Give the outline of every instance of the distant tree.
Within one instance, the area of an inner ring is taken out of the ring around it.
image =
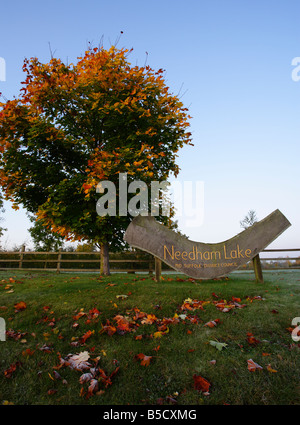
[[[85,243],[83,244],[78,244],[77,248],[76,249],[77,252],[94,252],[98,249],[97,248],[93,243]]]
[[[246,215],[242,221],[240,221],[240,226],[245,229],[249,228],[250,227],[258,221],[256,214],[257,213],[253,210],[250,210],[247,215]]]

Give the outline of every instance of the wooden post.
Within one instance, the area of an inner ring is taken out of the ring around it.
[[[161,260],[159,258],[155,257],[155,280],[158,282],[160,282],[161,278]]]
[[[61,258],[62,254],[61,255],[62,249],[60,248],[58,252],[57,268],[56,272],[59,273],[60,273],[61,262]]]
[[[153,275],[153,271],[152,267],[153,265],[152,258],[150,258],[149,261],[149,276],[152,276]]]
[[[262,270],[260,258],[258,253],[253,259],[252,262],[253,262],[253,266],[255,274],[256,280],[259,283],[264,283],[263,275]]]
[[[25,250],[25,245],[22,245],[21,251],[20,252],[20,256],[19,267],[21,270],[23,261],[24,254],[23,254]]]

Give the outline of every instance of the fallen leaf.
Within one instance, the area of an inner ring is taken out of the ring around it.
[[[212,328],[217,326],[218,323],[220,323],[220,319],[215,319],[213,320],[208,322],[204,324],[204,326]]]
[[[260,343],[260,341],[254,337],[252,333],[247,333],[247,339],[248,343],[252,345],[256,345]]]
[[[147,356],[142,353],[139,353],[139,354],[135,356],[135,358],[141,360],[141,363],[139,363],[143,366],[149,366],[150,362],[152,358],[152,356]]]
[[[23,310],[27,308],[27,304],[24,302],[22,301],[16,304],[14,304],[15,310],[15,312],[18,312]]]
[[[220,351],[224,348],[225,348],[229,345],[225,343],[221,343],[217,341],[210,341],[210,345],[214,346],[216,348]]]
[[[194,384],[194,388],[199,391],[201,391],[204,393],[208,393],[209,389],[209,388],[211,385],[207,380],[199,375],[194,374],[193,376]]]
[[[30,348],[25,349],[27,350],[22,351],[22,355],[25,357],[28,357],[33,355],[35,351],[30,349]]]
[[[271,364],[268,364],[267,366],[267,370],[272,373],[277,373],[277,370],[272,369]]]
[[[95,331],[94,330],[92,331],[90,330],[88,331],[81,337],[79,341],[81,343],[79,344],[84,344],[88,338],[90,338],[92,334],[94,334]]]
[[[90,357],[88,352],[86,351],[74,355],[70,354],[65,358],[67,359],[62,359],[60,356],[60,365],[63,366],[68,366],[69,368],[81,371],[84,370],[89,369],[91,368],[91,364],[87,361]]]
[[[85,373],[80,376],[79,380],[80,384],[82,384],[86,382],[89,382],[92,378],[93,380],[94,375],[93,374],[89,372],[90,373]]]
[[[4,376],[9,379],[16,370],[16,368],[22,365],[22,363],[18,361],[14,363],[13,362],[9,368],[4,371]]]
[[[248,366],[248,370],[251,372],[253,372],[257,370],[262,370],[263,368],[252,360],[253,359],[249,359],[248,361],[247,359]]]

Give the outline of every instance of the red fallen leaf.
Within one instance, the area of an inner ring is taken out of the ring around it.
[[[28,356],[32,356],[34,354],[35,350],[31,350],[30,348],[25,349],[27,350],[22,351],[22,355],[25,357]]]
[[[109,378],[110,378],[114,377],[117,373],[119,371],[120,367],[119,366],[117,367],[116,368],[110,375]]]
[[[110,320],[107,320],[106,325],[102,325],[102,328],[99,333],[100,333],[100,334],[105,332],[106,333],[110,336],[111,336],[117,331],[116,327],[112,326],[109,321]]]
[[[11,329],[10,328],[7,332],[6,330],[6,336],[9,338],[13,338],[14,340],[18,340],[22,338],[26,335],[27,335],[27,332],[22,333],[17,331],[15,331]]]
[[[24,302],[22,301],[16,304],[14,304],[15,310],[15,312],[18,312],[23,310],[27,308],[27,304]]]
[[[255,338],[252,333],[247,333],[247,339],[248,343],[252,345],[256,345],[260,343],[260,341]]]
[[[73,316],[73,319],[76,321],[81,317],[87,314],[82,311],[77,314],[78,315]]]
[[[44,306],[43,309],[45,311],[47,311],[51,308],[48,306]]]
[[[152,356],[147,356],[142,353],[139,353],[139,354],[135,356],[135,358],[141,360],[141,365],[144,366],[149,366],[150,362],[152,358]]]
[[[47,391],[48,396],[49,395],[52,395],[56,393],[58,390],[56,389],[51,389]]]
[[[213,291],[212,296],[217,299],[219,298]]]
[[[91,379],[90,382],[90,384],[88,388],[88,393],[86,398],[88,398],[92,396],[97,390],[98,392],[99,387],[98,386],[98,380],[96,379]]]
[[[239,298],[235,298],[237,297],[232,296],[232,300],[235,302],[239,302],[237,303],[241,302],[241,299]]]
[[[253,372],[257,370],[262,370],[263,368],[252,360],[253,359],[249,359],[248,361],[247,359],[248,366],[248,370],[251,372]]]
[[[99,310],[96,308],[92,308],[94,309],[89,310],[88,317],[89,320],[91,320],[95,319],[101,314]]]
[[[192,334],[192,331],[191,330],[187,330],[187,334]]]
[[[143,336],[144,335],[137,335],[135,338],[135,340],[142,340]]]
[[[277,310],[273,309],[271,312],[274,314],[278,314],[279,312]]]
[[[262,356],[269,356],[272,354],[268,353],[262,352]]]
[[[134,320],[142,319],[147,316],[147,314],[143,312],[141,312],[138,308],[134,308],[135,313],[136,313],[133,319]]]
[[[213,320],[208,322],[204,324],[204,326],[212,328],[217,326],[218,323],[220,323],[220,319],[215,319]]]
[[[80,339],[79,342],[82,344],[84,344],[88,338],[90,338],[93,333],[94,335],[94,330],[92,331],[91,330],[87,331]]]
[[[17,367],[21,366],[22,364],[22,363],[18,361],[14,363],[13,362],[9,368],[4,371],[4,376],[9,379],[15,371]]]
[[[160,350],[160,345],[156,346],[158,347],[153,348],[154,351],[158,352],[159,348]]]
[[[188,349],[187,351],[190,353],[195,351],[195,349]]]
[[[211,385],[207,380],[199,375],[194,374],[193,376],[194,384],[194,389],[201,391],[208,394],[209,388]]]

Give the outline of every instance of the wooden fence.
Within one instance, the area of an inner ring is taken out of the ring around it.
[[[56,271],[57,273],[67,271],[80,272],[78,271],[92,272],[99,271],[101,259],[100,252],[71,252],[59,250],[58,252],[41,252],[25,251],[24,245],[19,252],[12,251],[2,252],[0,254],[0,270],[10,270],[21,269],[30,271],[33,270]],[[131,254],[129,258],[118,259],[110,258],[109,262],[112,272],[136,272],[134,271],[147,272],[152,275],[155,265],[155,261],[154,257],[149,255],[145,258],[132,258]],[[130,267],[113,267],[113,265],[117,264],[126,263]],[[98,266],[91,268],[84,267],[85,264],[89,265],[97,263]],[[76,259],[66,258],[74,256],[81,257]],[[70,268],[71,263],[77,265],[77,267],[71,267]],[[134,267],[134,264],[138,264],[143,267]],[[31,262],[35,267],[28,267]],[[36,267],[39,262],[42,267]],[[88,256],[93,258],[82,258]],[[79,264],[82,268],[77,268]],[[67,264],[69,267],[67,267],[63,266]],[[112,257],[114,254],[110,254]]]
[[[61,250],[57,252],[39,252],[25,251],[25,246],[18,252],[12,251],[4,252],[0,252],[0,270],[13,270],[18,269],[29,270],[38,270],[62,272],[76,272],[80,271],[91,272],[100,271],[100,252],[69,252]],[[155,270],[159,269],[166,270],[173,270],[159,261],[156,261],[155,257],[149,255],[144,258],[139,258],[134,253],[130,253],[131,258],[126,254],[123,259],[117,259],[111,258],[110,261],[111,272],[125,272],[129,273],[140,272],[147,272],[152,275]],[[300,257],[259,257],[263,264],[266,261],[298,261],[295,264],[288,267],[272,267],[272,269],[278,268],[282,269],[286,268],[291,269],[300,269]],[[273,252],[300,252],[300,249],[265,249],[262,253]],[[81,268],[70,268],[63,266],[72,263],[77,265],[81,264]],[[95,257],[95,259],[87,258],[89,259],[75,258],[77,259],[65,258],[67,257],[78,256],[76,257],[86,256]],[[93,264],[97,263],[99,267],[89,268],[84,267],[85,264]],[[27,267],[31,263],[37,264],[40,263],[42,267]],[[123,263],[129,267],[112,267]]]

